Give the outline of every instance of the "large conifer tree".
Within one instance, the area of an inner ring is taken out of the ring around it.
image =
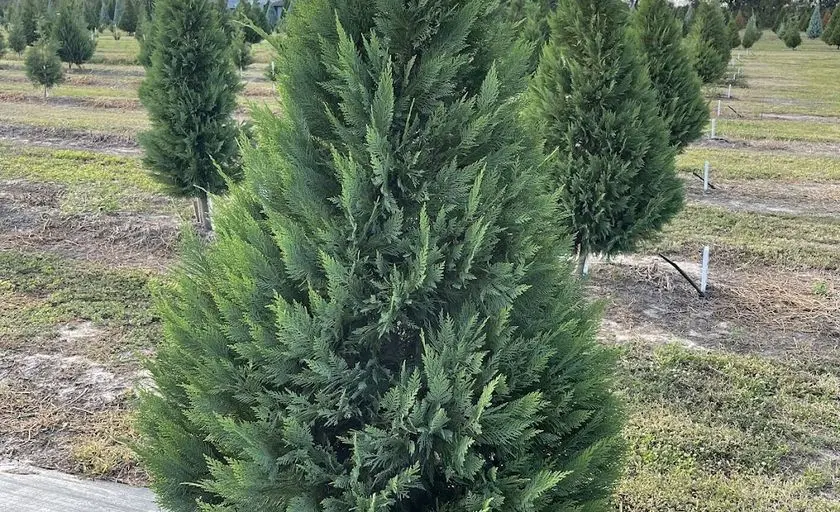
[[[762,34],[757,25],[757,21],[755,15],[752,15],[747,24],[742,40],[742,44],[745,49],[749,49],[761,38]],[[787,27],[793,26],[797,27],[796,29],[798,32],[798,24],[796,20],[792,19],[788,19],[786,22]]]
[[[590,253],[612,254],[632,250],[637,243],[653,234],[683,206],[682,186],[674,170],[674,149],[670,147],[668,131],[658,111],[655,95],[633,39],[625,30],[629,8],[619,0],[561,0],[550,22],[551,38],[543,53],[530,90],[529,117],[543,129],[548,152],[557,148],[556,162],[551,171],[553,185],[559,190],[562,207],[569,212],[568,221],[582,266]]]
[[[96,45],[96,40],[91,35],[87,28],[82,5],[76,0],[61,0],[58,15],[53,25],[53,39],[58,45],[58,55],[62,61],[68,64],[68,70],[73,63],[79,67],[93,56]]]
[[[217,205],[215,242],[205,247],[193,240],[176,282],[162,301],[166,338],[151,368],[158,388],[143,397],[141,412],[142,453],[162,504],[176,511],[196,510],[195,500],[217,505],[206,510],[450,512],[528,510],[539,512],[603,509],[619,464],[618,422],[606,379],[611,357],[592,340],[596,324],[570,273],[566,241],[558,237],[556,205],[541,183],[540,155],[518,117],[529,50],[513,36],[496,4],[482,0],[377,1],[311,0],[290,12],[278,62],[283,114],[256,114],[257,147],[244,150],[245,180]]]
[[[814,7],[806,34],[809,39],[816,39],[821,37],[823,31],[822,20],[819,3],[816,3]]]
[[[704,83],[713,83],[720,79],[726,70],[731,54],[731,44],[722,12],[716,0],[702,0],[698,6],[694,22],[686,43],[698,74]]]
[[[200,222],[209,228],[209,212],[206,193],[217,194],[226,189],[226,180],[222,173],[231,179],[239,176],[238,126],[232,116],[236,106],[236,94],[241,88],[239,76],[233,65],[228,37],[221,28],[215,3],[204,0],[156,0],[153,20],[150,65],[139,91],[140,100],[147,109],[152,128],[139,136],[144,152],[143,162],[172,195],[197,198],[196,214]]]
[[[667,0],[641,0],[633,17],[633,26],[641,44],[643,61],[647,66],[656,96],[660,114],[670,131],[670,143],[678,149],[699,138],[708,119],[708,107],[702,95],[701,82],[690,62],[682,44],[682,33],[681,26]]]
[[[831,46],[837,46],[840,50],[840,3],[834,8],[828,24],[824,29],[822,40]]]

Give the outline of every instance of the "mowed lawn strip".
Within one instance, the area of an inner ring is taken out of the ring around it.
[[[773,152],[749,150],[701,147],[691,147],[677,157],[678,170],[699,172],[703,170],[705,161],[709,161],[715,178],[728,179],[762,180],[767,179],[785,181],[840,181],[840,157],[799,155],[789,152]]]
[[[665,229],[661,240],[649,244],[649,249],[678,254],[693,261],[697,259],[703,245],[711,246],[712,262],[737,267],[748,265],[768,265],[791,269],[801,269],[840,270],[840,218],[776,215],[747,212],[734,212],[720,207],[691,204],[687,206]]]

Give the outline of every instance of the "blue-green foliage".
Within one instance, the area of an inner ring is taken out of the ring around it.
[[[309,0],[290,13],[277,62],[282,115],[263,110],[254,113],[256,145],[243,148],[245,179],[216,203],[214,241],[191,240],[173,284],[161,292],[160,304],[166,335],[151,366],[157,389],[144,395],[140,415],[141,451],[163,506],[178,511],[206,510],[266,512],[604,510],[620,465],[619,419],[609,386],[613,355],[595,343],[596,313],[584,300],[569,265],[568,241],[559,235],[557,203],[545,190],[539,166],[543,158],[519,117],[530,48],[516,41],[496,4],[482,0],[378,1]]]

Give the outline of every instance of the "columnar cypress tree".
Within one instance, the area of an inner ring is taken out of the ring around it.
[[[821,37],[823,29],[821,16],[819,4],[816,4],[814,7],[806,34],[809,39],[816,39]]]
[[[692,27],[694,21],[695,11],[693,3],[689,3],[688,7],[685,13],[683,20],[683,35],[686,36],[690,31]]]
[[[529,49],[516,41],[496,3],[479,0],[380,1],[312,0],[290,12],[279,58],[283,115],[260,111],[256,117],[257,148],[244,148],[245,180],[218,204],[215,241],[207,247],[191,241],[177,280],[161,301],[166,337],[151,368],[157,389],[143,396],[140,415],[141,450],[162,505],[175,511],[196,511],[198,499],[209,510],[426,512],[603,510],[618,469],[620,425],[606,379],[611,357],[592,339],[596,325],[569,270],[566,242],[558,237],[556,203],[544,192],[538,148],[521,125],[519,111]]]
[[[798,25],[794,21],[790,21],[785,24],[785,29],[782,34],[782,38],[785,44],[788,48],[795,49],[800,45],[802,41]]]
[[[144,163],[172,195],[197,198],[197,219],[209,229],[209,211],[206,193],[218,194],[226,189],[226,181],[216,166],[230,178],[239,176],[237,136],[238,128],[232,116],[236,105],[236,94],[241,88],[240,79],[232,63],[228,38],[219,25],[217,7],[205,0],[157,0],[155,6],[151,64],[139,91],[140,100],[148,111],[152,129],[139,135],[144,151]]]
[[[739,30],[745,28],[747,21],[741,10],[740,9],[734,19],[737,27]]]
[[[834,8],[829,24],[824,28],[823,39],[828,45],[832,46],[836,45],[840,50],[840,3]]]
[[[121,20],[123,13],[125,9],[125,0],[115,0],[114,2],[113,17],[112,21],[115,26],[118,26]]]
[[[741,39],[738,27],[736,22],[734,18],[730,20],[727,28],[729,33],[730,39],[730,45],[732,49],[736,48],[741,45]]]
[[[581,266],[589,253],[613,254],[633,249],[638,242],[651,236],[681,208],[683,203],[682,187],[674,168],[674,149],[669,146],[669,133],[658,111],[655,94],[632,37],[625,30],[628,8],[619,0],[561,0],[551,20],[551,39],[543,53],[530,90],[530,117],[545,133],[547,152],[556,149],[558,157],[550,172],[553,183],[558,190],[563,209],[569,212],[568,220]]]
[[[703,128],[708,120],[708,107],[702,95],[701,82],[690,62],[682,45],[681,27],[667,0],[641,0],[633,17],[634,29],[640,40],[643,60],[647,65],[653,87],[655,92],[660,114],[669,130],[671,145],[681,148],[700,137]]]
[[[822,21],[822,25],[824,32],[823,31],[824,34],[831,20],[832,16],[831,10],[830,9],[826,9],[825,13],[823,14]]]
[[[82,63],[87,62],[93,55],[96,43],[87,29],[83,14],[82,7],[76,0],[62,0],[57,18],[53,26],[53,39],[58,45],[58,55],[62,61],[68,63],[68,70],[73,63],[80,67]]]
[[[12,19],[12,26],[17,25],[19,30],[22,35],[26,45],[32,45],[38,38],[38,7],[35,3],[35,0],[18,0],[15,8],[14,15]]]
[[[44,89],[44,97],[47,97],[48,89],[60,83],[64,80],[63,70],[59,59],[56,53],[56,48],[54,43],[48,39],[42,39],[35,45],[28,49],[25,56],[24,63],[26,74],[30,81],[36,86],[42,86]]]
[[[697,11],[696,18],[686,43],[696,70],[701,79],[705,83],[713,83],[720,79],[728,66],[731,50],[730,40],[721,10],[715,0],[705,0],[700,2]]]
[[[745,49],[749,49],[761,38],[761,33],[758,29],[755,14],[749,18],[742,40],[742,44]],[[785,24],[789,28],[792,24],[795,28],[798,25],[795,20],[787,20]]]
[[[26,49],[27,44],[25,31],[25,27],[19,21],[16,15],[13,17],[9,27],[8,43],[10,48],[19,55]]]
[[[130,34],[132,34],[137,30],[138,16],[137,6],[135,0],[126,0],[123,4],[123,11],[117,23],[118,28]]]
[[[112,19],[109,7],[109,3],[108,0],[102,0],[100,7],[99,18],[99,28],[105,28],[112,24]]]
[[[0,58],[1,58],[5,55],[7,50],[6,45],[5,39],[1,31],[0,34]]]

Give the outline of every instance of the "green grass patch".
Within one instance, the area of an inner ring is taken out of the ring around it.
[[[692,350],[674,345],[651,347],[641,344],[633,344],[625,348],[619,382],[626,391],[630,417],[624,433],[630,447],[625,476],[617,492],[626,509],[638,511],[684,510],[723,511],[835,510],[838,504],[827,496],[840,490],[839,472],[820,453],[840,450],[840,432],[836,420],[840,415],[838,368],[831,366],[816,372],[796,362],[784,362],[753,356]]]
[[[159,334],[159,323],[153,308],[148,284],[153,274],[139,270],[108,269],[93,265],[61,258],[50,254],[10,250],[0,251],[0,301],[13,306],[0,309],[0,346],[7,348],[24,343],[30,344],[37,340],[48,342],[56,339],[59,327],[69,322],[88,321],[111,332],[122,332],[123,344],[117,346],[109,338],[86,348],[85,355],[95,359],[133,349],[149,349]]]
[[[663,238],[650,248],[660,251],[677,253],[693,261],[704,245],[710,245],[713,260],[724,261],[738,266],[748,264],[773,265],[791,269],[809,268],[835,270],[840,268],[840,220],[821,217],[773,215],[745,212],[735,212],[717,207],[694,205],[689,205],[665,228]]]
[[[88,106],[60,105],[47,103],[23,102],[3,102],[0,111],[0,124],[4,123],[18,125],[86,131],[91,133],[114,134],[128,138],[133,138],[139,132],[148,128],[148,121],[145,111],[140,109],[129,110],[125,109],[101,108]]]
[[[159,211],[161,188],[142,167],[139,158],[104,155],[90,152],[70,150],[56,150],[0,146],[0,179],[25,179],[29,181],[55,183],[66,187],[66,192],[61,196],[60,209],[66,213],[130,211]]]
[[[717,124],[717,136],[738,139],[797,140],[812,142],[840,142],[840,123],[815,123],[811,121],[776,120],[760,120],[750,119],[746,120],[720,119]]]
[[[802,155],[728,149],[713,149],[705,148],[690,148],[677,157],[677,168],[686,171],[701,171],[706,160],[711,162],[714,177],[726,179],[755,179],[827,181],[840,180],[840,158]]]

